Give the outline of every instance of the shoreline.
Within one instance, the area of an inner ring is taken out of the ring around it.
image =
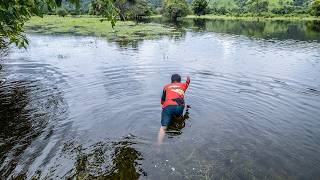
[[[241,17],[234,16],[218,15],[209,14],[205,15],[198,16],[194,15],[189,15],[183,18],[188,19],[208,19],[233,20],[240,20],[257,21],[261,20],[278,21],[320,21],[320,16],[319,18],[310,16],[311,17],[301,17],[297,16],[289,17],[282,16],[268,17],[259,16]]]
[[[246,17],[236,16],[218,15],[212,14],[207,14],[205,15],[199,15],[201,16],[193,15],[188,15],[185,17],[180,18],[183,19],[199,19],[218,20],[234,20],[253,21],[320,21],[320,17],[316,17],[312,16],[307,17],[291,16],[293,17],[279,16],[272,17],[254,16],[250,16]],[[155,16],[150,16],[150,18],[162,18],[162,15],[153,15]]]
[[[146,39],[153,39],[164,35],[169,36],[176,36],[180,34],[175,28],[167,26],[161,24],[151,23],[138,23],[131,21],[117,21],[116,25],[113,29],[109,21],[99,21],[104,18],[93,16],[85,16],[68,16],[64,17],[54,16],[44,16],[43,18],[37,17],[33,17],[28,21],[26,23],[24,28],[26,33],[34,33],[52,35],[60,35],[67,34],[87,36],[91,36],[104,37],[111,40],[123,40],[132,41]]]

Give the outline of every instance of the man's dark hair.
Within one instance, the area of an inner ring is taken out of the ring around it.
[[[173,74],[171,78],[172,83],[176,81],[177,82],[181,82],[181,76],[178,74]]]

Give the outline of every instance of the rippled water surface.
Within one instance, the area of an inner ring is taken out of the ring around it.
[[[143,41],[127,46],[93,37],[29,35],[30,45],[27,50],[11,48],[8,55],[1,60],[2,68],[0,72],[0,118],[1,122],[0,139],[0,174],[2,178],[24,177],[28,178],[85,178],[90,179],[100,177],[115,179],[119,178],[132,179],[223,179],[320,179],[320,173],[320,54],[319,33],[314,32],[313,37],[304,38],[251,36],[243,33],[231,33],[203,28],[201,32],[188,30],[183,37],[175,38],[164,37],[160,39]],[[154,146],[159,128],[161,111],[160,100],[162,88],[169,80],[172,73],[180,73],[184,77],[190,74],[192,82],[186,94],[186,103],[192,107],[188,110],[190,118],[176,130],[168,133],[160,150]]]

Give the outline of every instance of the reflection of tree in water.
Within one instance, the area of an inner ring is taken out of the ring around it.
[[[205,30],[206,28],[206,19],[193,19],[193,22],[194,26],[200,30]]]
[[[33,92],[39,90],[43,93],[46,91],[39,87],[37,81],[16,81],[10,82],[8,81],[0,85],[0,157],[0,164],[4,165],[0,169],[0,176],[4,179],[10,175],[15,168],[23,152],[33,141],[37,137],[42,134],[48,123],[55,115],[58,105],[61,101],[61,97],[57,97],[53,96],[41,99],[38,92]]]
[[[147,175],[143,170],[138,162],[138,161],[143,159],[141,153],[136,150],[133,146],[135,144],[134,139],[135,139],[134,135],[129,137],[126,137],[122,140],[118,142],[105,143],[101,142],[95,144],[88,154],[83,153],[84,149],[81,149],[78,153],[77,158],[74,169],[72,170],[71,174],[73,174],[67,178],[88,179],[138,179],[142,175],[146,176]]]
[[[8,49],[7,44],[6,44],[0,40],[0,71],[1,71],[3,67],[2,66],[2,61],[7,57],[8,53]],[[0,78],[0,82],[1,84],[1,80]]]
[[[143,159],[140,152],[139,152],[131,146],[135,143],[131,142],[130,143],[130,138],[126,138],[122,141],[118,142],[114,144],[116,148],[115,147],[115,152],[113,156],[113,166],[107,176],[108,177],[112,179],[138,179],[142,173],[143,174],[146,175],[144,171],[138,166],[141,164],[138,164],[137,160],[141,160]],[[138,169],[135,168],[137,167]],[[138,170],[139,172],[136,171]]]
[[[17,82],[13,87],[9,89],[5,89],[4,85],[0,85],[0,92],[1,96],[0,101],[0,127],[1,125],[0,134],[1,143],[0,148],[0,159],[1,165],[4,161],[8,152],[14,150],[13,147],[18,144],[21,144],[20,148],[15,149],[15,152],[13,152],[13,157],[19,156],[22,152],[30,143],[30,139],[24,138],[31,132],[32,126],[30,119],[27,114],[26,109],[28,102],[28,97],[26,93],[26,88],[19,86],[19,82]],[[9,163],[8,169],[0,169],[1,177],[6,177],[15,167],[13,160],[11,163]],[[37,136],[37,133],[33,133],[33,136]]]
[[[121,39],[123,40],[119,40],[115,41],[115,43],[120,49],[124,49],[125,50],[129,48],[138,49],[139,45],[142,40],[138,41],[140,40],[131,40]]]
[[[208,20],[202,21],[198,20],[186,19],[184,26],[187,27],[194,27],[203,28],[207,31],[211,32],[224,33],[239,35],[244,35],[250,37],[262,38],[267,39],[284,39],[307,40],[319,40],[319,21],[311,21],[306,23],[298,21],[257,21],[253,20],[249,21],[245,20]]]
[[[176,29],[176,33],[174,33],[171,35],[164,35],[166,36],[160,35],[156,35],[152,37],[145,37],[145,33],[144,32],[140,34],[138,33],[135,35],[139,37],[140,35],[140,38],[134,40],[130,39],[122,39],[113,41],[117,46],[120,49],[126,50],[129,48],[135,49],[139,49],[139,45],[146,39],[158,39],[164,37],[168,37],[172,39],[179,40],[185,36],[186,32],[183,27],[185,26],[184,22],[179,22],[172,24],[168,24],[172,27],[175,27]]]
[[[6,57],[8,53],[8,49],[7,46],[3,45],[0,44],[0,61]]]
[[[189,109],[192,107],[188,105],[186,107],[186,111],[184,115],[183,116],[178,118],[176,117],[174,118],[172,122],[168,127],[168,129],[167,134],[172,135],[179,135],[183,132],[180,131],[185,127],[185,122],[188,118],[189,120],[189,114],[190,116]]]
[[[307,26],[309,31],[318,32],[319,34],[320,30],[320,21],[311,21],[307,23]]]

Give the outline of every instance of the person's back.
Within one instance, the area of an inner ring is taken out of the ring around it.
[[[171,78],[171,83],[166,85],[163,90],[162,98],[161,99],[162,109],[161,122],[161,126],[159,134],[158,143],[161,144],[165,131],[166,130],[168,125],[170,125],[173,118],[174,117],[181,117],[183,114],[184,109],[185,105],[184,99],[184,95],[190,83],[190,79],[191,78],[187,77],[187,81],[185,83],[181,83],[181,76],[177,74],[173,74]]]
[[[174,82],[169,84],[164,87],[163,94],[161,100],[162,107],[165,108],[168,106],[173,105],[180,106],[184,106],[184,94],[190,82],[188,79],[186,83],[176,82]]]

